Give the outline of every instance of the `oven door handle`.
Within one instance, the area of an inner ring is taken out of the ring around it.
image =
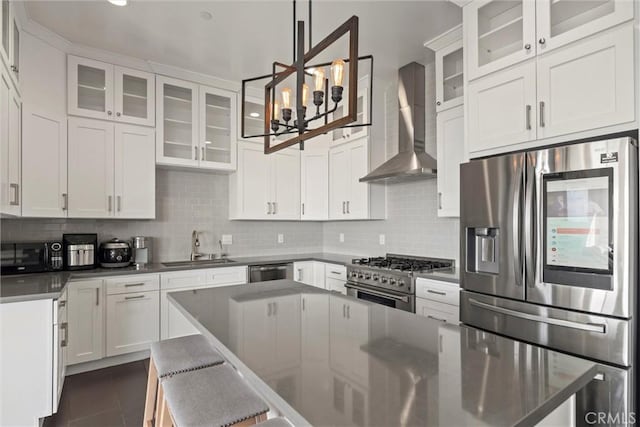
[[[471,298],[469,301],[471,305],[498,313],[527,320],[534,321],[551,325],[561,326],[579,330],[601,333],[606,333],[606,324],[589,324],[547,317],[525,313],[523,313],[513,310],[504,308],[481,302]]]
[[[410,302],[408,296],[404,296],[389,294],[372,290],[368,288],[356,286],[350,283],[346,283],[344,287],[360,291],[385,298],[403,302],[406,303]]]

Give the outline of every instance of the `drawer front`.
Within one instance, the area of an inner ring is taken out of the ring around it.
[[[346,282],[347,280],[346,267],[342,265],[331,264],[327,263],[325,265],[326,277],[341,280]]]
[[[416,298],[416,314],[435,320],[456,325],[459,323],[460,316],[458,307],[448,304],[441,303],[420,298]]]
[[[162,273],[160,276],[161,285],[161,289],[191,288],[201,286],[206,283],[206,270],[188,270],[186,271],[182,271],[166,273]]]
[[[222,268],[209,269],[205,271],[205,285],[225,285],[247,283],[247,267],[228,267]]]
[[[135,292],[142,292],[159,290],[159,275],[155,274],[142,274],[140,275],[134,275],[108,278],[104,280],[107,295],[111,295]]]
[[[429,279],[417,278],[416,281],[416,295],[417,297],[452,305],[459,306],[459,293],[460,289],[458,285]]]

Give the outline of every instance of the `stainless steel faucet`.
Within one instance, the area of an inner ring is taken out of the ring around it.
[[[200,243],[199,238],[199,233],[195,230],[193,230],[192,235],[192,249],[190,258],[192,262],[193,261],[200,258],[204,255],[199,252]]]

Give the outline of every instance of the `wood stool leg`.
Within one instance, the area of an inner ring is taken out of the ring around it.
[[[170,413],[169,408],[164,397],[164,393],[162,388],[162,384],[160,384],[158,390],[158,394],[157,411],[159,414],[156,419],[156,427],[172,427],[174,424]]]
[[[143,427],[148,427],[153,425],[157,390],[158,388],[158,381],[157,370],[154,363],[153,359],[151,357],[149,364],[149,370],[147,387],[145,403],[145,408],[143,422]]]

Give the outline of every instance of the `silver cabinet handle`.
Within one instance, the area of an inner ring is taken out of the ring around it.
[[[343,318],[346,318],[346,306],[347,305],[343,304]]]
[[[132,287],[143,286],[146,284],[142,282],[140,283],[130,283],[123,285],[126,287]]]
[[[342,203],[342,213],[345,214],[346,214],[346,203],[344,200]]]
[[[442,192],[438,192],[438,209],[442,210]]]
[[[111,212],[112,210],[112,196],[110,196],[112,195],[108,196],[108,212]]]
[[[277,203],[275,202],[273,202],[273,214],[276,214],[277,212]]]
[[[116,198],[117,210],[119,213],[121,210],[121,197],[119,194]]]
[[[10,203],[11,206],[19,206],[19,184],[15,183],[11,183],[10,186],[11,189],[14,189],[14,197],[12,201]]]
[[[272,214],[271,202],[267,202],[268,209],[267,214]]]
[[[544,45],[546,43],[546,39],[543,37],[541,38],[540,38],[538,42],[539,42],[540,45]]]
[[[271,311],[272,311],[271,307],[271,303],[268,303],[267,309],[268,309],[267,315],[268,317],[271,316]]]
[[[302,211],[302,215],[306,214],[305,213],[305,205],[303,202],[301,206]]]
[[[65,307],[66,305],[66,300],[59,300],[58,305],[60,307]]]
[[[432,289],[428,289],[427,292],[428,293],[436,294],[437,295],[446,296],[446,294],[445,292],[430,290]]]
[[[336,271],[330,271],[330,273],[338,275],[342,274],[341,273]]]
[[[194,160],[198,160],[198,147],[194,147]]]
[[[445,323],[446,323],[446,320],[441,318],[436,317],[431,315],[427,315],[426,317],[431,319]]]
[[[526,130],[531,130],[531,105],[526,105]]]
[[[110,111],[107,111],[108,116],[112,116],[112,111],[108,110]]]
[[[531,44],[528,43],[524,45],[524,49],[528,51],[531,49]]]
[[[347,305],[347,318],[350,319],[350,305]]]
[[[277,302],[275,302],[273,303],[274,307],[274,313],[272,314],[277,315],[278,310],[278,306]]]
[[[301,281],[303,276],[303,269],[300,268],[296,270],[298,270],[298,281]]]
[[[62,195],[63,203],[62,210],[67,210],[68,208],[68,195],[67,193],[63,193]]]
[[[121,113],[120,112],[116,112],[116,116],[119,117],[121,116]]]
[[[62,322],[59,330],[64,331],[64,339],[61,339],[60,344],[61,347],[67,347],[68,345],[68,323],[66,322]]]
[[[126,295],[125,300],[128,300],[141,299],[145,297],[145,295],[139,295],[135,296],[127,296]]]
[[[100,294],[100,289],[98,288],[96,288],[96,306],[99,306],[100,301],[100,297],[99,292]]]
[[[602,333],[606,333],[606,324],[588,324],[559,319],[524,313],[513,310],[500,307],[478,301],[474,299],[469,299],[470,304],[482,308],[498,313],[527,320],[553,325],[566,327],[579,330]]]
[[[206,152],[204,147],[201,147],[201,160],[206,160]]]
[[[540,125],[540,127],[545,127],[545,121],[544,117],[545,107],[545,103],[544,101],[540,101],[539,103],[540,117],[539,121]]]
[[[350,214],[350,201],[347,201],[346,204],[347,212],[345,213]]]

